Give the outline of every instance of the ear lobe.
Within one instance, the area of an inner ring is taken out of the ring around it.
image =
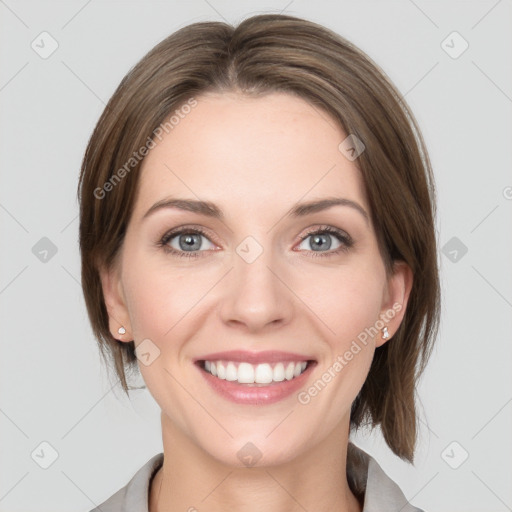
[[[115,264],[110,268],[107,269],[104,265],[99,268],[99,273],[105,304],[109,317],[109,328],[112,336],[120,341],[130,341],[134,338],[131,335],[131,326],[127,307],[126,305],[118,266]],[[126,333],[122,334],[118,332],[121,327],[124,327]]]
[[[407,263],[403,261],[395,261],[393,265],[393,272],[388,280],[386,297],[383,303],[383,308],[381,311],[380,317],[384,322],[389,334],[388,338],[377,337],[375,346],[378,347],[391,340],[393,336],[399,328],[405,314],[409,298],[413,283],[413,272]]]

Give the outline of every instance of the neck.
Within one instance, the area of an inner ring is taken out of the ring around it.
[[[152,480],[149,496],[149,512],[169,512],[177,510],[194,511],[206,509],[212,512],[224,511],[228,508],[250,512],[263,510],[290,512],[309,510],[322,511],[361,512],[362,506],[351,491],[347,481],[346,472],[348,429],[336,430],[320,445],[287,463],[264,467],[235,467],[223,464],[203,451],[169,421],[168,417],[162,412],[162,428],[164,448],[164,460],[163,465]]]

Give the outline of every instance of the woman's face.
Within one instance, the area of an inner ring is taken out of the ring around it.
[[[401,321],[411,284],[410,273],[403,264],[388,281],[373,227],[362,178],[355,164],[338,147],[347,136],[328,115],[295,96],[275,92],[256,99],[233,94],[210,94],[197,97],[197,105],[165,134],[143,161],[137,198],[120,256],[119,266],[102,277],[113,336],[126,341],[135,340],[141,374],[162,411],[163,424],[218,460],[231,465],[270,465],[285,462],[316,447],[347,435],[351,405],[367,376],[375,348],[384,343],[379,328],[386,325],[392,337]],[[327,199],[344,199],[341,203],[324,209],[319,206],[297,207]],[[126,336],[116,334],[121,323],[126,329]],[[171,207],[160,202],[182,200]]]

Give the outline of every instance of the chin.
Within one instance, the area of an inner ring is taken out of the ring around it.
[[[305,450],[307,441],[303,441],[286,436],[286,443],[282,443],[282,437],[271,439],[272,435],[268,438],[260,433],[253,436],[245,435],[232,439],[228,442],[221,445],[203,445],[203,448],[208,454],[219,462],[228,466],[237,467],[267,467],[276,466],[288,463],[298,456]]]

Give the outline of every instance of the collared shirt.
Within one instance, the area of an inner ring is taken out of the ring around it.
[[[349,485],[356,496],[362,496],[364,501],[363,512],[423,512],[422,510],[411,505],[405,497],[398,485],[384,472],[374,458],[349,441],[347,455],[347,476]],[[141,467],[127,484],[91,512],[148,512],[149,494],[150,484],[153,477],[163,464],[164,454],[160,453],[152,457]]]

